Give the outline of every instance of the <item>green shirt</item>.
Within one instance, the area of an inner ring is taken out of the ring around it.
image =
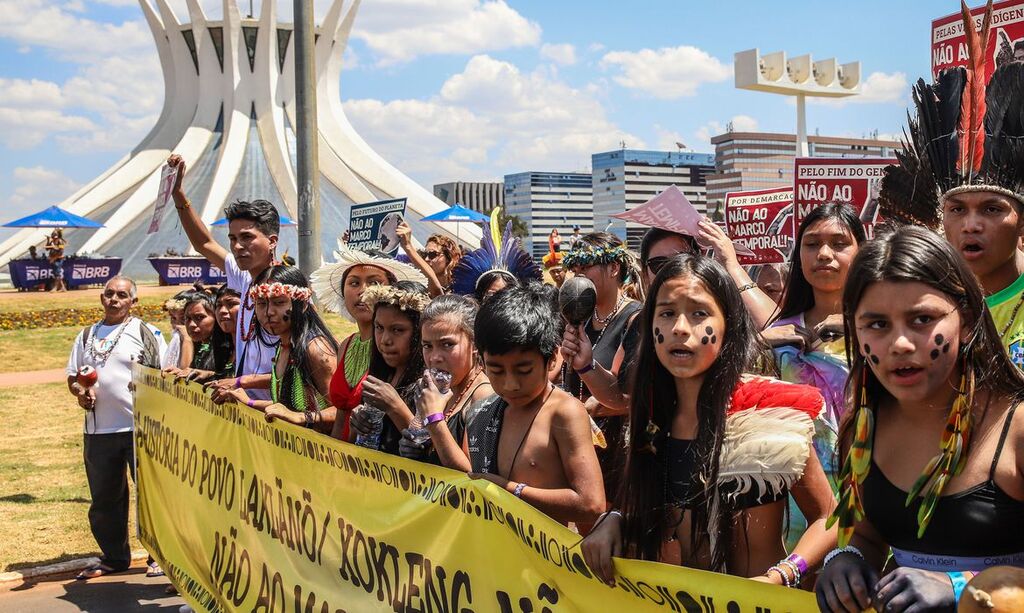
[[[991,313],[997,332],[1001,334],[1002,341],[1012,362],[1024,370],[1024,303],[1024,275],[1021,275],[1014,283],[1000,291],[986,298],[986,303]]]

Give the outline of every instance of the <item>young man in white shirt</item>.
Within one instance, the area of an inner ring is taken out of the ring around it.
[[[254,304],[249,295],[250,283],[273,264],[280,227],[280,216],[274,205],[265,200],[239,201],[228,205],[225,210],[228,226],[230,252],[217,243],[184,193],[182,185],[187,165],[179,155],[172,155],[167,162],[179,170],[172,195],[182,226],[194,249],[227,274],[227,286],[238,292],[242,298],[235,333],[235,377],[211,382],[208,386],[212,388],[214,401],[221,402],[233,398],[227,391],[243,387],[251,399],[270,400],[269,385],[276,338],[257,330],[258,324],[254,315]]]
[[[137,362],[158,368],[165,345],[160,330],[131,315],[131,308],[137,301],[137,287],[132,279],[118,276],[108,280],[101,296],[104,315],[102,320],[80,332],[73,345],[66,369],[68,388],[85,411],[84,438],[84,461],[92,500],[88,516],[92,532],[103,554],[100,563],[85,570],[77,578],[84,580],[126,570],[131,562],[128,533],[129,494],[127,472],[134,473],[132,365]],[[98,375],[94,385],[82,386],[78,381],[78,372],[85,366],[93,367]],[[160,569],[154,565],[150,572],[156,573]]]

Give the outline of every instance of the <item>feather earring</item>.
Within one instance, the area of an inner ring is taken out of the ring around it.
[[[847,546],[851,540],[856,523],[864,518],[861,487],[870,469],[874,431],[874,416],[869,406],[866,392],[868,367],[865,362],[862,366],[862,379],[860,385],[860,399],[855,420],[853,440],[840,474],[841,492],[837,507],[826,523],[826,529],[838,522],[838,544],[840,548]]]

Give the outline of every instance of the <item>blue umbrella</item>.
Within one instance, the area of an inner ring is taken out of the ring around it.
[[[297,222],[294,221],[287,217],[282,215],[279,219],[280,219],[280,226],[296,226]],[[210,224],[213,226],[220,226],[229,224],[227,218],[222,218]]]
[[[460,205],[456,204],[437,213],[421,218],[421,221],[426,221],[438,223],[452,222],[457,224],[456,235],[456,241],[459,242],[459,224],[463,222],[482,223],[488,222],[490,218],[489,216],[466,208]]]
[[[56,206],[52,206],[42,211],[2,225],[4,227],[51,228],[100,228],[104,225],[69,212]]]

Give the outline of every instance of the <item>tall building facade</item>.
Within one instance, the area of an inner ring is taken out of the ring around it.
[[[676,185],[696,208],[702,211],[706,209],[706,198],[705,177],[714,170],[714,156],[710,154],[685,152],[650,151],[622,149],[592,155],[592,172],[594,229],[601,230],[607,228],[611,232],[626,240],[630,247],[637,248],[647,227],[615,219],[611,215],[630,210],[644,203],[671,185]]]
[[[579,226],[582,234],[593,230],[592,197],[591,175],[584,173],[524,172],[504,176],[504,193],[505,209],[508,214],[518,216],[528,227],[528,236],[524,238],[524,247],[536,258],[542,257],[548,250],[548,237],[552,229],[557,229],[563,240],[563,249],[568,247],[567,240],[574,226]]]
[[[433,185],[433,193],[437,198],[449,205],[457,204],[480,213],[489,214],[494,207],[504,207],[504,184],[500,182],[468,182],[459,181]]]
[[[793,185],[796,138],[791,134],[740,132],[728,132],[711,138],[711,142],[715,147],[715,170],[707,178],[707,194],[709,210],[717,210],[723,203],[727,192],[763,189]],[[886,140],[808,136],[809,156],[814,157],[841,158],[891,158],[899,146],[899,142]]]

